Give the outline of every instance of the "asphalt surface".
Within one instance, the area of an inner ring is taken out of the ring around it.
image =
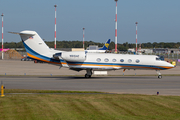
[[[161,95],[175,95],[180,96],[180,81],[179,76],[163,76],[163,78],[158,80],[157,76],[118,76],[94,77],[87,79],[83,77],[55,77],[51,76],[47,77],[39,76],[40,77],[24,76],[0,76],[0,80],[3,81],[4,85],[5,85],[6,89],[26,89],[47,90],[60,90],[81,91],[96,91],[112,93],[127,94],[141,94],[156,95],[158,91],[160,96]]]
[[[57,66],[45,63],[34,63],[33,61],[29,61],[11,60],[0,60],[0,75],[36,75],[70,75],[74,76],[79,75],[85,75],[86,71],[85,70],[78,72],[70,70],[67,68],[63,68],[59,69],[59,66]],[[117,70],[115,71],[108,71],[108,75],[136,75],[157,75],[156,71],[154,70],[126,70],[124,73],[123,70]],[[167,74],[179,74],[180,76],[180,66],[178,66],[172,69],[167,70],[163,70],[161,71],[162,75]]]
[[[83,78],[86,72],[82,71],[78,72],[70,70],[67,68],[63,68],[59,69],[59,66],[55,66],[50,64],[40,63],[35,63],[32,61],[8,60],[0,60],[0,81],[3,81],[4,85],[5,85],[6,89],[26,89],[49,90],[64,90],[87,91],[97,91],[113,93],[128,94],[146,94],[155,95],[158,91],[162,95],[176,95],[180,96],[180,75],[180,65],[174,68],[169,70],[164,70],[160,72],[164,75],[162,79],[158,79],[156,71],[152,70],[126,70],[124,73],[123,70],[112,71],[108,71],[108,75],[113,75],[111,76],[93,76],[89,79]],[[137,76],[139,75],[148,75],[146,76]],[[127,75],[135,75],[133,76],[125,76]],[[170,76],[164,76],[166,75],[172,75]]]

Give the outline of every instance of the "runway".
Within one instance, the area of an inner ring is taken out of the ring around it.
[[[127,94],[143,94],[154,95],[158,92],[162,95],[175,95],[180,96],[180,83],[179,76],[163,76],[163,78],[158,80],[157,76],[110,76],[98,77],[96,76],[89,79],[87,79],[83,77],[55,77],[51,76],[47,77],[39,76],[34,77],[32,76],[0,76],[0,80],[3,81],[4,85],[5,85],[6,89],[26,89],[47,90],[59,90],[80,91],[96,91],[112,93]]]

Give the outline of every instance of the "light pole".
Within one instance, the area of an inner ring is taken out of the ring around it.
[[[138,22],[134,23],[136,24],[136,55],[137,53],[137,26]]]
[[[14,49],[17,50],[17,43],[15,43],[16,48]]]
[[[85,28],[83,28],[83,50],[84,48],[84,38]]]
[[[117,53],[117,1],[119,0],[115,0],[116,4],[116,9],[115,22],[115,53]]]
[[[4,58],[3,55],[4,57],[3,52],[3,15],[4,17],[3,12],[1,16],[2,16],[2,61]]]
[[[56,9],[57,5],[54,5],[55,9],[55,38],[54,47],[56,50]]]

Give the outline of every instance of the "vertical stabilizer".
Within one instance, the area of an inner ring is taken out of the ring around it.
[[[35,31],[23,31],[19,33],[19,34],[21,38],[25,48],[27,52],[28,57],[42,61],[47,62],[59,62],[57,61],[52,59],[53,54],[52,54],[51,50],[52,51],[41,38]]]
[[[33,59],[49,63],[56,64],[63,64],[63,66],[67,65],[65,61],[61,59],[57,59],[53,58],[53,55],[57,53],[61,52],[63,51],[59,51],[49,48],[46,44],[41,38],[35,31],[31,31],[25,30],[26,31],[22,31],[19,33],[14,32],[10,32],[8,33],[16,34],[20,35],[21,38],[27,53],[28,57]]]
[[[35,31],[24,31],[20,32],[20,35],[23,43],[28,54],[35,55],[33,54],[47,55],[47,52],[48,54],[50,50],[49,48],[41,38]]]
[[[109,49],[109,45],[111,40],[109,39],[108,39],[102,48],[98,49],[101,50],[108,50]]]

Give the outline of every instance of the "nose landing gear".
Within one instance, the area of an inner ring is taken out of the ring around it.
[[[162,76],[159,70],[156,71],[158,75],[159,80],[160,79],[162,78]]]

